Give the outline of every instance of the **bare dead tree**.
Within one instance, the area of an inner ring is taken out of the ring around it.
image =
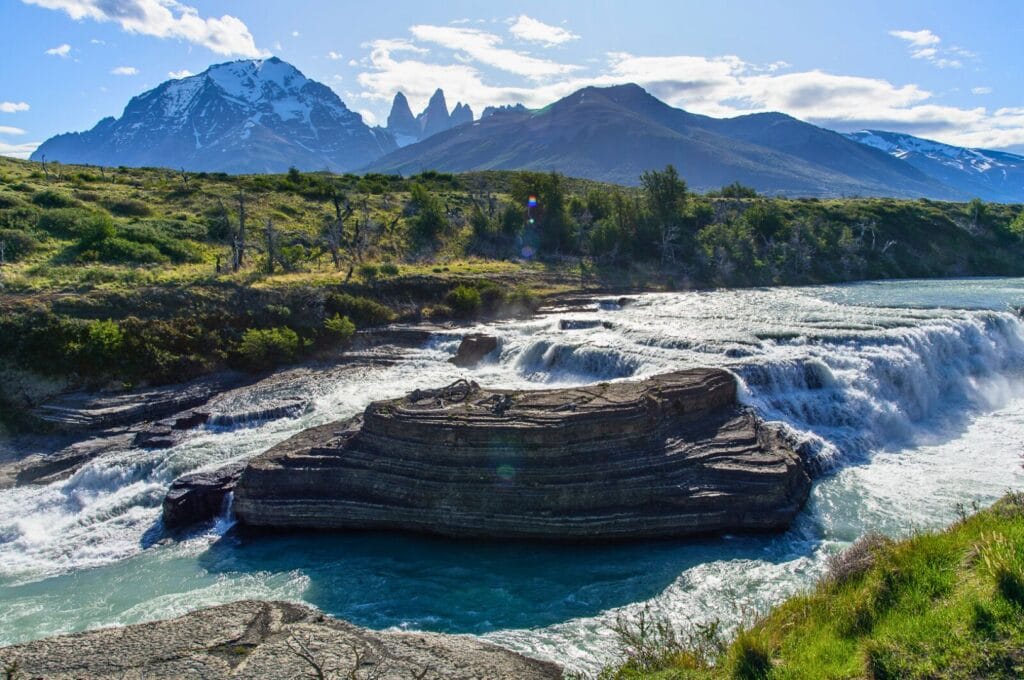
[[[237,272],[244,264],[244,254],[246,246],[245,239],[246,239],[245,224],[246,218],[245,195],[244,190],[240,189],[237,195],[239,222],[238,230],[233,242],[233,260],[232,264],[233,270]]]
[[[277,233],[273,223],[272,219],[268,218],[265,227],[264,232],[267,255],[267,273],[272,275],[274,272],[274,265],[275,261],[278,257],[277,238]]]
[[[46,157],[44,153],[40,157],[40,166],[46,180],[49,181],[49,174],[46,162]]]

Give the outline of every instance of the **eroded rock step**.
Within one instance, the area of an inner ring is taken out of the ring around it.
[[[463,380],[438,390],[418,390],[404,398],[372,403],[360,417],[304,431],[251,461],[236,487],[234,508],[239,521],[250,526],[332,529],[397,529],[449,535],[583,540],[669,536],[742,530],[775,530],[787,527],[808,496],[810,480],[804,460],[780,432],[737,403],[735,377],[722,369],[693,369],[633,382],[605,383],[578,388],[530,391],[489,390]]]

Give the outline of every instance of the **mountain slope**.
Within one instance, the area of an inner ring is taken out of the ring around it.
[[[872,130],[866,130],[845,135],[851,139],[869,147],[878,149],[920,170],[926,174],[957,189],[967,196],[1002,202],[1024,202],[1024,156],[1004,152],[953,146],[900,133]]]
[[[155,166],[238,173],[281,172],[293,166],[306,170],[351,171],[398,147],[388,132],[368,127],[359,115],[349,110],[330,88],[306,78],[299,70],[277,58],[262,60],[246,60],[214,65],[198,75],[167,82],[130,100],[120,119],[106,118],[87,132],[58,135],[41,144],[31,158],[104,165]]]
[[[722,120],[692,114],[666,105],[635,84],[604,88],[588,87],[537,111],[512,109],[437,135],[384,156],[367,166],[370,171],[412,173],[424,170],[463,171],[485,169],[511,169],[554,170],[591,179],[635,185],[643,171],[673,163],[693,188],[705,191],[737,180],[768,194],[819,196],[862,195],[957,198],[957,192],[906,164],[829,131],[777,114]]]

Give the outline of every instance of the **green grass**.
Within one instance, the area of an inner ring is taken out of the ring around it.
[[[1015,493],[942,531],[918,534],[897,542],[870,537],[853,547],[852,557],[833,560],[832,570],[811,592],[790,598],[741,631],[712,658],[694,651],[694,644],[658,638],[644,660],[634,655],[620,666],[604,671],[602,679],[680,678],[795,679],[888,678],[1024,678],[1024,493]],[[618,630],[635,631],[637,624],[623,621]]]

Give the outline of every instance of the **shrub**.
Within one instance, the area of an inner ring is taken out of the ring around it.
[[[50,189],[35,192],[31,198],[32,202],[41,207],[50,209],[55,208],[67,208],[75,206],[77,202],[69,194]]]
[[[506,297],[505,290],[497,284],[489,281],[485,281],[478,285],[481,302],[481,308],[487,313],[496,313],[505,301]]]
[[[478,314],[482,303],[480,291],[473,287],[464,285],[460,285],[448,293],[445,298],[445,304],[450,307],[456,316],[464,318],[470,318]]]
[[[147,204],[141,201],[133,199],[113,199],[105,202],[104,205],[112,214],[123,217],[148,217],[151,213],[151,209]]]
[[[506,295],[505,302],[515,313],[528,314],[534,313],[539,308],[541,303],[540,299],[535,293],[525,286],[519,286]]]
[[[0,242],[4,242],[4,256],[7,261],[14,262],[19,260],[30,254],[38,247],[39,243],[37,239],[30,234],[20,230],[4,229],[0,229]]]
[[[399,273],[399,267],[392,263],[385,263],[379,266],[380,273],[385,276],[397,276]]]
[[[331,342],[335,344],[347,344],[355,334],[356,328],[355,324],[346,316],[335,315],[325,320],[323,329],[325,337]]]
[[[54,236],[63,237],[77,237],[81,234],[80,224],[91,215],[84,210],[69,209],[60,209],[48,210],[39,216],[35,226],[40,230]]]
[[[14,194],[6,192],[0,192],[0,210],[10,209],[24,205],[24,201],[21,200],[21,198]]]
[[[892,544],[892,540],[878,533],[870,533],[863,536],[856,541],[847,549],[830,557],[827,563],[829,581],[836,584],[843,584],[862,577],[876,563],[879,552]]]
[[[372,264],[361,264],[358,269],[359,275],[366,280],[371,281],[377,278],[379,271],[378,267]]]
[[[82,261],[99,261],[111,263],[163,264],[169,262],[169,258],[161,253],[154,245],[136,242],[117,237],[113,237],[86,245],[80,248],[78,259]]]
[[[242,366],[251,370],[265,370],[283,363],[294,361],[302,348],[303,344],[297,333],[289,327],[280,327],[269,329],[247,329],[244,333],[237,349],[237,355]]]
[[[369,298],[355,296],[345,293],[330,293],[325,300],[325,311],[330,314],[339,314],[347,317],[360,327],[365,327],[385,324],[391,322],[395,316],[391,309]]]
[[[192,262],[201,261],[201,256],[192,245],[184,242],[173,234],[167,225],[182,224],[171,221],[146,221],[123,226],[118,231],[117,236],[138,243],[145,243],[153,245],[158,251],[174,262]]]

